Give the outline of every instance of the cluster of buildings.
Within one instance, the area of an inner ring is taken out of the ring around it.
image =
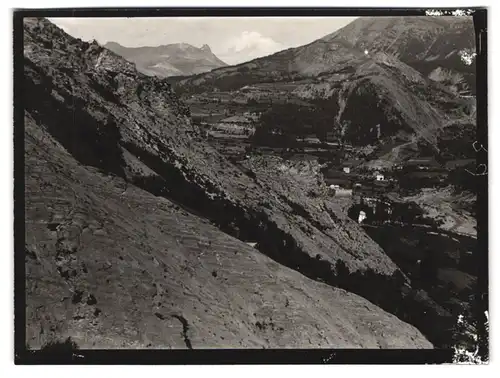
[[[331,169],[325,173],[325,180],[336,197],[338,196],[352,195],[353,191],[359,190],[364,186],[360,183],[355,181],[357,176],[353,174],[353,170],[362,162],[359,160],[349,160],[342,163],[342,170]],[[379,170],[370,173],[372,181],[380,183],[385,183],[386,181],[384,174]]]
[[[430,171],[442,168],[433,157],[421,157],[423,158],[410,159],[403,163],[396,166],[396,170],[403,170],[407,172],[413,172]]]
[[[334,168],[324,172],[325,181],[335,196],[342,196],[351,195],[355,192],[361,191],[365,189],[369,192],[376,193],[386,193],[394,180],[391,178],[387,178],[382,167],[376,167],[377,169],[361,175],[355,171],[357,166],[361,164],[362,160],[348,160],[341,163],[341,169]],[[436,174],[443,169],[433,157],[422,157],[424,158],[411,159],[394,167],[396,172],[429,176]]]

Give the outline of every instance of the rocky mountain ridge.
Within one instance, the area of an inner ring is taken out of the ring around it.
[[[208,45],[204,44],[200,49],[186,43],[180,43],[157,46],[132,47],[125,47],[115,42],[107,42],[105,47],[135,64],[138,71],[147,75],[155,75],[161,77],[184,75],[191,75],[206,72],[216,68],[226,66],[226,64],[215,55],[213,53]]]
[[[465,82],[467,82],[469,91],[475,92],[475,64],[473,59],[470,64],[463,58],[464,53],[470,54],[476,51],[475,31],[472,17],[446,16],[431,17],[427,16],[406,17],[361,17],[339,30],[322,38],[326,42],[343,41],[354,48],[372,53],[381,52],[392,55],[427,76],[437,69],[450,71],[456,75],[460,75]]]
[[[432,146],[437,147],[436,136],[441,129],[454,120],[463,118],[469,108],[468,99],[463,99],[444,85],[424,77],[421,73],[392,56],[383,53],[363,54],[347,47],[335,48],[322,42],[313,46],[286,51],[242,65],[215,70],[211,72],[186,78],[170,78],[177,93],[184,97],[206,95],[216,92],[231,93],[233,97],[247,97],[246,101],[255,100],[268,104],[269,108],[283,101],[313,103],[317,100],[327,101],[331,120],[329,130],[339,136],[343,133],[346,141],[360,146],[376,143],[380,140],[407,142],[416,137],[424,140]],[[332,49],[324,62],[320,57],[325,56],[317,49],[326,49],[327,45]],[[373,132],[376,125],[381,125],[381,135]]]

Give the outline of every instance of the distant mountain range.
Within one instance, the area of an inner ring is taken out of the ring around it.
[[[154,47],[149,46],[132,48],[123,46],[115,42],[107,42],[105,47],[129,61],[135,64],[138,71],[150,76],[155,75],[155,76],[164,77],[182,75],[192,75],[207,72],[213,69],[226,66],[227,64],[214,55],[209,46],[205,44],[200,48],[198,48],[186,43],[171,44]]]

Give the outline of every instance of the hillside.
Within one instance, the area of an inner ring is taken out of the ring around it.
[[[371,53],[382,52],[396,57],[403,62],[418,70],[425,76],[431,75],[436,70],[449,70],[456,75],[460,75],[474,93],[475,91],[475,63],[468,65],[462,61],[462,51],[475,52],[475,32],[472,17],[464,17],[442,16],[438,17],[422,16],[406,17],[362,17],[357,19],[343,28],[321,39],[328,43],[341,41],[361,51],[367,50]]]
[[[81,348],[320,348],[428,348],[432,346],[417,330],[357,295],[316,282],[273,261],[246,244],[222,232],[202,218],[190,214],[171,201],[161,198],[76,161],[28,112],[26,116],[26,233],[27,344],[35,350],[50,341],[71,338]]]
[[[135,64],[138,71],[147,75],[155,75],[161,77],[184,75],[191,75],[206,72],[216,68],[226,66],[226,64],[217,57],[213,53],[208,45],[203,45],[200,49],[189,44],[183,43],[165,45],[153,47],[137,47],[135,48],[125,47],[115,42],[107,42],[105,47],[129,61]]]
[[[226,67],[207,73],[184,78],[170,78],[177,93],[192,102],[204,102],[203,97],[216,98],[224,93],[233,101],[252,106],[251,101],[263,104],[263,110],[268,110],[284,102],[316,106],[319,100],[324,103],[325,112],[316,112],[318,119],[313,123],[318,123],[322,117],[329,119],[326,131],[343,138],[346,142],[360,146],[382,143],[405,143],[417,137],[437,149],[436,137],[440,129],[453,120],[461,119],[469,113],[470,102],[440,83],[429,79],[396,58],[382,52],[365,54],[346,46],[347,42],[326,42],[319,40],[309,45],[280,52],[274,55],[236,66]]]
[[[318,172],[298,170],[281,159],[268,160],[250,156],[244,168],[234,166],[208,144],[202,131],[190,121],[190,111],[175,95],[165,80],[140,74],[133,65],[101,46],[76,40],[44,19],[26,19],[24,38],[25,80],[24,84],[26,168],[27,343],[36,347],[51,339],[70,336],[82,347],[114,348],[119,347],[306,347],[310,346],[369,347],[432,347],[426,338],[438,345],[445,345],[453,319],[422,290],[413,288],[409,279],[365,232],[321,195],[325,185],[311,180]],[[416,325],[427,337],[405,322]],[[254,249],[246,243],[258,243]]]
[[[474,222],[476,181],[472,180],[469,172],[474,170],[473,161],[459,161],[470,156],[475,130],[475,97],[464,94],[464,81],[450,68],[434,67],[430,75],[400,60],[392,50],[362,49],[343,39],[320,40],[303,46],[241,64],[190,77],[173,77],[168,79],[175,90],[190,107],[193,120],[207,133],[210,144],[234,163],[257,174],[257,179],[279,177],[282,181],[284,171],[287,175],[308,177],[308,181],[331,185],[330,190],[321,194],[306,185],[305,177],[300,186],[288,185],[298,193],[307,193],[306,197],[320,198],[335,209],[335,215],[347,214],[358,223],[362,213],[368,214],[363,229],[398,266],[410,280],[413,288],[419,287],[441,308],[454,318],[463,312],[474,312],[472,299],[477,293],[475,284],[462,285],[461,278],[475,282],[477,274],[472,263],[476,246]],[[306,175],[300,164],[309,164],[317,170],[316,175]],[[393,28],[398,30],[398,23],[385,25],[388,39],[399,41],[388,32]],[[366,285],[352,282],[341,284],[350,291]],[[404,28],[421,27],[411,17]],[[276,168],[256,172],[254,166],[262,167],[268,164]],[[456,278],[459,285],[450,285],[449,276]],[[445,33],[447,28],[437,29],[436,34]],[[301,207],[293,207],[294,212],[301,214]],[[441,326],[446,334],[449,329],[449,324]],[[401,43],[401,52],[408,47]],[[371,220],[370,212],[378,214]],[[340,284],[327,279],[333,285]]]
[[[342,42],[326,43],[319,40],[308,45],[284,50],[274,54],[237,65],[224,67],[205,73],[186,78],[178,77],[171,78],[169,82],[175,82],[179,92],[198,93],[210,90],[214,87],[221,91],[227,91],[236,90],[245,86],[260,83],[269,83],[291,81],[307,77],[312,77],[332,70],[338,71],[337,67],[340,65],[363,60],[363,53],[354,49]],[[346,71],[353,71],[347,67]]]

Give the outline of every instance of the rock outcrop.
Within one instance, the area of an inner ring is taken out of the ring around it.
[[[217,68],[227,66],[211,50],[209,46],[205,44],[201,48],[197,48],[189,44],[183,43],[172,44],[152,47],[148,46],[131,48],[122,46],[115,42],[108,42],[105,47],[133,63],[136,65],[138,71],[147,75],[153,75],[161,77],[178,76],[186,76],[210,71]]]

